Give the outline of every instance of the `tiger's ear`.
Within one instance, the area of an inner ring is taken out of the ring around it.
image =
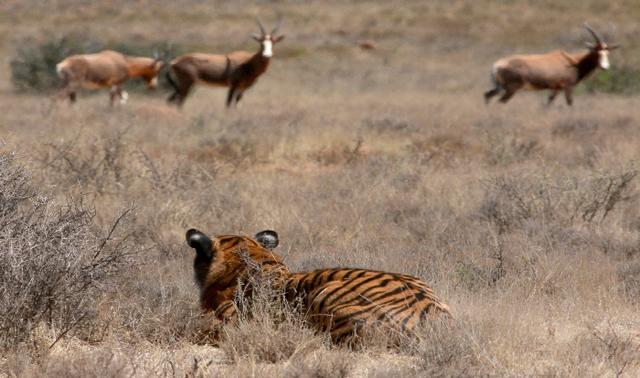
[[[275,231],[271,230],[263,230],[265,231],[258,232],[255,236],[256,241],[260,244],[265,248],[269,250],[272,250],[278,246],[279,242],[278,235]]]
[[[211,239],[207,236],[201,232],[195,229],[189,229],[186,234],[186,239],[189,246],[195,249],[198,256],[210,260],[213,256],[213,252],[212,248],[213,244]]]

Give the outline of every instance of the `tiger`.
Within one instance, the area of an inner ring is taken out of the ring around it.
[[[301,313],[305,314],[310,324],[320,331],[328,333],[333,343],[352,341],[368,329],[384,326],[409,336],[425,318],[442,315],[451,317],[449,307],[441,301],[424,281],[409,275],[357,268],[333,268],[291,273],[282,258],[272,252],[279,244],[278,234],[272,230],[259,231],[253,238],[235,235],[222,235],[211,238],[196,229],[189,229],[186,234],[187,244],[195,250],[194,269],[195,279],[200,291],[200,307],[206,313],[213,313],[215,318],[224,323],[236,322],[238,315],[237,299],[239,291],[251,294],[242,287],[254,272],[269,273],[274,279],[269,281],[288,303],[299,302]]]

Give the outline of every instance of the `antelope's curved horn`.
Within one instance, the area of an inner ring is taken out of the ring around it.
[[[587,22],[586,21],[583,25],[586,30],[590,32],[590,33],[594,38],[598,44],[602,44],[603,43],[602,40],[598,34],[594,29],[589,26]]]
[[[612,38],[617,35],[617,25],[610,21],[608,24],[609,32],[609,36]]]
[[[273,37],[280,27],[282,23],[282,17],[280,17],[275,27],[272,29],[271,34]]]
[[[256,21],[260,29],[262,37],[264,37],[266,34],[266,32],[263,26],[258,17],[256,17]]]

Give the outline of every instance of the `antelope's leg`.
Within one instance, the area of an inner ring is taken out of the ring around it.
[[[230,107],[232,102],[233,102],[236,90],[237,90],[235,86],[231,86],[228,92],[226,103],[226,107]]]
[[[171,70],[168,70],[165,75],[166,78],[168,82],[171,86],[173,90],[173,93],[167,98],[167,102],[171,103],[175,102],[179,95],[179,89],[177,83],[172,79],[171,74]]]
[[[505,90],[507,91],[503,94],[499,100],[501,103],[505,103],[509,101],[511,97],[515,94],[516,91],[514,90]]]
[[[115,86],[110,87],[109,93],[110,97],[110,106],[114,106],[114,103],[116,96],[119,96],[118,89],[117,85],[113,85]]]
[[[168,98],[168,102],[175,102],[178,107],[182,107],[182,106],[195,82],[191,75],[187,72],[174,68],[173,73],[175,77],[175,82],[167,73],[167,77],[169,81],[174,87],[175,93]]]
[[[552,90],[552,91],[548,98],[547,105],[550,105],[554,100],[558,94],[559,91],[557,90]]]
[[[509,101],[512,96],[520,89],[524,86],[524,82],[518,78],[514,78],[511,83],[504,85],[503,88],[505,92],[501,97],[499,100],[501,103],[505,103]]]
[[[181,81],[175,89],[174,92],[167,100],[170,103],[175,103],[178,107],[182,107],[182,106],[192,87],[194,83],[192,79],[186,79],[186,81]]]
[[[117,96],[118,98],[119,96],[120,101],[119,101],[121,105],[125,105],[127,103],[128,97],[129,97],[127,92],[122,90],[122,88],[120,84],[119,84],[112,86],[112,89],[115,88],[115,92]],[[112,101],[113,103],[113,98]]]
[[[484,93],[485,101],[486,104],[489,104],[491,98],[498,94],[501,90],[501,88],[497,86],[496,87]]]
[[[76,92],[77,88],[71,83],[67,81],[62,87],[57,97],[60,99],[68,98],[72,104],[76,101]]]
[[[178,94],[177,99],[177,103],[178,107],[182,107],[182,106],[195,82],[191,81],[190,81],[181,85],[179,96]]]
[[[573,102],[572,92],[572,88],[571,87],[567,87],[564,89],[564,93],[566,101],[569,106],[571,106]]]
[[[75,103],[76,99],[76,93],[75,89],[68,87],[64,87],[66,88],[63,88],[59,94],[58,93],[57,99],[61,99],[68,98],[71,104]]]
[[[235,104],[237,108],[238,104],[242,98],[243,96],[244,91],[237,90],[239,91],[236,91]]]
[[[120,99],[120,104],[124,105],[127,103],[129,96],[127,92],[120,89],[122,88],[118,87],[118,92]]]

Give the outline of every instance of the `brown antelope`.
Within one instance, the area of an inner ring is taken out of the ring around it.
[[[112,106],[117,96],[122,104],[126,103],[128,96],[122,89],[122,84],[127,80],[142,76],[150,90],[157,86],[157,78],[163,64],[157,53],[154,51],[154,58],[127,56],[115,51],[105,50],[98,53],[92,54],[74,55],[67,58],[57,64],[56,69],[58,75],[62,82],[61,97],[68,97],[72,104],[76,99],[76,92],[83,88],[93,89],[100,88],[110,88],[110,102]]]
[[[238,103],[247,89],[253,85],[260,76],[266,71],[273,53],[273,46],[284,38],[284,35],[275,36],[281,22],[268,34],[258,19],[256,19],[261,33],[260,35],[254,33],[251,37],[260,43],[260,50],[255,53],[244,51],[236,51],[225,55],[215,54],[193,53],[180,56],[171,61],[169,70],[166,75],[168,82],[174,87],[174,92],[168,99],[168,103],[174,103],[181,107],[194,84],[201,83],[216,86],[229,87],[226,103],[227,108]]]
[[[550,105],[560,91],[564,91],[565,98],[568,105],[573,104],[572,93],[573,87],[599,67],[605,70],[609,69],[609,51],[619,47],[618,45],[608,45],[586,22],[583,27],[595,38],[595,43],[587,43],[588,51],[577,53],[570,53],[560,50],[538,55],[516,55],[500,59],[493,64],[492,71],[492,80],[495,87],[484,94],[487,105],[493,96],[503,92],[499,102],[506,103],[519,89],[538,90],[550,89],[551,92],[546,103]]]

